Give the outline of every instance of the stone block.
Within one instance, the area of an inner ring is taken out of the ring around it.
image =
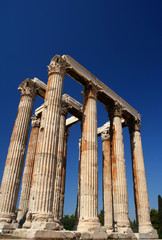
[[[99,240],[99,239],[103,240],[108,239],[108,234],[104,232],[94,232],[92,236],[93,238],[94,239]]]
[[[92,239],[92,234],[91,236],[90,232],[81,232],[81,236],[80,239],[83,240],[87,240]]]
[[[33,238],[38,239],[38,238],[41,239],[39,238],[44,239],[73,239],[75,235],[74,234],[73,232],[67,231],[60,231],[44,230],[37,230],[34,235]]]
[[[107,239],[108,238],[108,234],[106,232],[106,228],[104,227],[98,227],[98,229],[97,227],[92,235],[93,239]]]
[[[33,221],[32,224],[31,229],[47,230],[62,230],[63,228],[59,223],[55,222],[45,222],[37,221]]]
[[[80,234],[76,234],[76,233],[69,231],[54,231],[49,229],[44,230],[32,229],[16,229],[13,234],[14,237],[26,238],[31,239],[73,239],[78,235],[79,238],[78,239],[80,238]]]
[[[108,237],[108,239],[118,239],[119,237],[118,238],[118,233],[116,232],[109,232],[111,233],[107,233]]]
[[[18,225],[20,224],[16,223],[9,223],[3,222],[1,223],[0,224],[0,229],[5,233],[12,233],[17,227],[18,229]]]

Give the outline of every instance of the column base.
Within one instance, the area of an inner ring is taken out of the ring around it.
[[[28,211],[27,216],[25,223],[23,224],[23,228],[28,229],[51,230],[62,230],[63,228],[63,227],[60,221],[56,219],[53,218],[52,214],[33,214],[29,212]]]
[[[0,216],[0,230],[1,230],[5,233],[12,233],[14,229],[15,230],[17,227],[18,229],[18,225],[19,225],[16,220],[16,215],[12,213],[6,214],[1,213]]]
[[[133,233],[133,232],[130,226],[129,221],[121,221],[123,222],[119,221],[115,223],[114,226],[114,231],[120,233]]]
[[[153,228],[151,224],[150,223],[146,225],[139,225],[139,231],[138,235],[139,233],[139,238],[147,238],[147,237],[149,238],[158,239],[158,237],[157,230]],[[151,237],[148,237],[149,236]]]
[[[97,229],[100,228],[101,225],[98,218],[94,218],[82,219],[80,218],[78,223],[77,230],[78,231],[82,231],[80,232],[84,231],[88,231],[93,232]]]
[[[18,228],[19,224],[15,222],[16,223],[12,223],[0,222],[0,231],[1,229],[4,234],[7,233],[13,233],[14,230]]]
[[[105,228],[107,233],[108,233],[111,232],[109,233],[113,232],[113,228],[112,225],[104,225]]]
[[[13,213],[0,213],[0,222],[4,222],[9,223],[15,222],[13,223],[17,222],[16,219],[16,215]]]
[[[131,239],[136,239],[136,237],[131,228],[130,229],[130,225],[126,222],[127,223],[119,223],[119,222],[115,224],[115,232],[112,234],[118,234],[118,237],[124,239],[122,238]]]
[[[32,222],[28,220],[24,223],[23,228],[28,229],[32,229],[47,230],[63,230],[63,227],[60,222],[56,221],[52,222],[48,222],[36,221],[32,221]]]
[[[61,223],[57,222],[47,222],[33,221],[31,227],[31,229],[47,230],[63,230],[63,226],[59,224]]]

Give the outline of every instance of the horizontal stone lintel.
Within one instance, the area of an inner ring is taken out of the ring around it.
[[[62,103],[66,103],[68,112],[72,115],[81,120],[83,112],[83,108],[82,104],[81,104],[77,101],[71,97],[67,94],[64,94],[62,97]],[[37,115],[41,114],[42,110],[43,112],[43,108],[44,108],[46,103],[43,104],[35,110],[35,115]]]
[[[67,55],[63,55],[62,57],[64,58],[67,64],[67,74],[78,82],[82,85],[84,86],[88,84],[92,84],[95,85],[98,90],[98,100],[105,105],[108,105],[113,102],[116,101],[122,106],[124,111],[125,111],[125,114],[131,117],[132,116],[136,118],[137,117],[138,118],[139,116],[137,111],[132,107],[124,100],[107,86],[93,75],[86,69],[82,66],[76,61],[71,57]]]

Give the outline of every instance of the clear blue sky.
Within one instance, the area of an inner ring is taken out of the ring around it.
[[[82,0],[78,1],[74,0],[64,0],[60,1],[52,0],[20,0],[12,1],[1,1],[0,6],[0,67],[1,89],[0,99],[1,103],[0,132],[0,180],[1,180],[10,139],[15,119],[20,98],[20,94],[17,88],[19,84],[27,78],[32,78],[37,77],[41,80],[47,83],[47,66],[54,55],[59,54],[61,55],[66,54],[70,55],[118,94],[139,112],[142,116],[142,127],[141,131],[150,204],[150,208],[158,208],[157,198],[158,194],[162,195],[162,114],[161,106],[162,100],[162,1],[160,0],[131,0],[118,0],[114,1],[104,0]],[[65,204],[64,214],[71,214],[75,212],[76,202],[78,161],[78,140],[81,136],[79,123],[71,129],[68,145],[67,174]],[[124,129],[124,137],[129,204],[130,219],[134,219],[134,204],[131,161],[129,136],[128,129]],[[69,94],[82,103],[81,86],[67,76],[64,83],[64,93]],[[99,138],[99,211],[102,207],[102,160],[101,141]],[[100,126],[108,120],[107,114],[102,105],[98,102],[98,126]],[[37,99],[34,108],[41,104],[43,100]]]

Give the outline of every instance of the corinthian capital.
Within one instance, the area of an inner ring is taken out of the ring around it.
[[[48,73],[49,75],[53,73],[56,73],[61,75],[65,75],[66,71],[66,61],[59,55],[57,55],[53,57],[48,67]]]
[[[121,105],[116,101],[114,103],[108,106],[105,106],[105,108],[108,112],[109,118],[112,119],[117,116],[121,118],[122,116],[122,110],[123,110]]]
[[[104,130],[101,134],[101,137],[102,141],[110,140],[110,129],[108,129]]]
[[[33,117],[32,115],[32,127],[40,127],[40,117],[38,115],[34,115]]]
[[[19,85],[18,89],[21,93],[22,96],[25,95],[31,96],[33,99],[34,100],[36,96],[37,92],[37,88],[35,84],[30,80],[32,79],[27,79]]]
[[[121,117],[122,115],[122,108],[120,104],[116,101],[114,104],[113,109],[114,116],[118,116]]]
[[[130,133],[134,132],[135,131],[139,131],[140,133],[141,129],[141,116],[139,113],[138,116],[134,118],[129,119],[128,121],[128,125]]]
[[[85,102],[87,98],[95,98],[93,99],[97,100],[97,97],[98,89],[96,88],[97,87],[91,84],[89,84],[85,86],[85,89],[84,87],[82,94],[83,92],[83,97]]]

